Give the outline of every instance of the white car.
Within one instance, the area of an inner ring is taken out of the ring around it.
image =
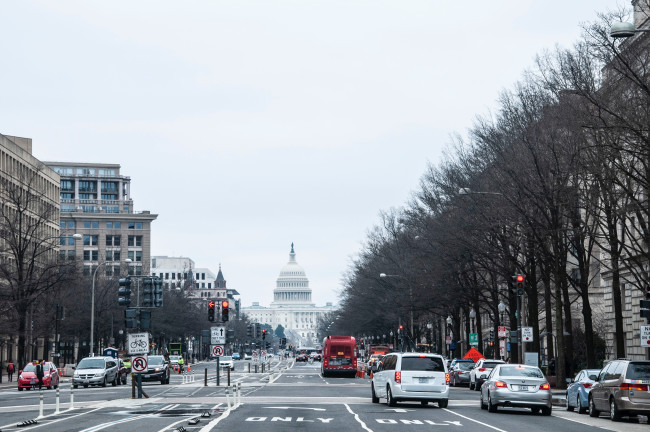
[[[222,368],[230,368],[230,370],[234,370],[234,361],[232,357],[233,356],[220,356],[219,359],[219,366]]]
[[[386,403],[390,406],[395,406],[397,401],[420,401],[423,406],[431,402],[437,402],[440,408],[448,407],[449,389],[449,377],[444,358],[436,354],[412,353],[391,353],[384,356],[377,370],[373,375],[371,386],[372,403],[379,403],[379,398],[386,398]]]
[[[504,364],[505,362],[501,360],[487,359],[483,358],[478,360],[474,366],[470,371],[470,376],[469,389],[472,390],[480,391],[482,384],[486,381],[488,376],[494,367],[500,364]]]

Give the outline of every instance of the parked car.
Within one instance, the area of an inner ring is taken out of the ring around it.
[[[170,372],[169,364],[165,357],[161,355],[150,355],[147,360],[148,368],[146,373],[142,374],[142,378],[141,378],[143,382],[152,381],[160,381],[161,385],[169,384],[170,380],[171,370]]]
[[[240,360],[241,358],[240,354],[237,352],[233,353],[232,356],[233,360]]]
[[[574,379],[567,379],[570,383],[567,389],[566,395],[566,407],[568,411],[573,411],[576,407],[581,415],[587,412],[589,403],[588,398],[589,394],[594,383],[598,378],[600,371],[599,369],[584,369],[579,372]]]
[[[125,363],[122,359],[118,359],[118,378],[117,382],[119,386],[119,384],[125,385],[127,382],[127,377],[129,373],[129,368],[128,370],[125,364]]]
[[[118,366],[117,359],[110,357],[86,357],[79,362],[75,368],[72,381],[74,389],[81,385],[85,388],[89,386],[94,385],[105,387],[109,382],[116,387],[118,380]]]
[[[252,358],[250,354],[246,353],[244,355],[244,360],[251,360]]]
[[[19,370],[17,382],[18,390],[29,389],[37,387],[39,383],[38,379],[36,376],[36,367],[35,363],[30,362],[21,370]],[[45,362],[43,365],[43,387],[46,387],[47,389],[58,388],[59,384],[59,375],[58,370],[52,362]]]
[[[222,368],[230,368],[230,370],[234,370],[234,364],[233,357],[231,356],[220,356],[219,359],[219,366]]]
[[[608,412],[612,421],[618,421],[624,416],[641,414],[646,416],[650,416],[650,394],[648,390],[650,381],[650,361],[620,359],[608,363],[600,372],[598,378],[592,387],[588,397],[590,417],[598,417],[601,411]]]
[[[180,357],[179,355],[169,355],[169,362],[170,362],[172,367],[178,366]]]
[[[470,372],[473,368],[475,363],[471,360],[455,360],[452,364],[451,370],[449,371],[450,375],[450,386],[465,385],[469,385],[470,381]]]
[[[391,353],[385,355],[377,371],[373,376],[371,384],[371,397],[373,403],[379,403],[379,398],[386,398],[387,405],[395,406],[398,401],[420,401],[423,406],[431,402],[437,402],[440,408],[448,407],[449,389],[449,375],[447,371],[445,360],[442,356],[435,354],[409,353]]]
[[[487,378],[491,371],[494,367],[500,364],[505,364],[505,361],[499,360],[487,359],[483,358],[478,360],[473,367],[470,372],[470,379],[469,386],[470,390],[480,391],[481,386]]]
[[[534,415],[541,411],[544,416],[552,415],[552,394],[550,386],[541,370],[537,367],[520,364],[502,364],[496,364],[481,387],[480,404],[481,408],[493,413],[497,411],[498,406],[530,408]]]

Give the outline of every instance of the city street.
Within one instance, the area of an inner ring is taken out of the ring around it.
[[[233,384],[240,383],[242,391],[241,404],[228,410],[224,374],[220,387],[214,382],[215,363],[202,363],[193,366],[195,382],[184,383],[181,375],[173,375],[170,385],[148,383],[143,386],[149,398],[131,399],[131,386],[79,389],[74,391],[74,409],[69,410],[70,384],[62,383],[60,414],[55,414],[55,390],[44,391],[44,416],[39,419],[39,391],[18,392],[5,384],[0,392],[0,430],[94,431],[105,430],[172,431],[182,427],[187,431],[208,431],[212,430],[249,431],[253,428],[262,428],[266,431],[282,431],[290,429],[317,431],[388,431],[441,429],[446,430],[462,429],[466,431],[520,431],[524,424],[527,431],[590,431],[596,427],[614,431],[634,432],[648,429],[644,418],[613,423],[603,415],[600,419],[566,411],[562,406],[556,406],[551,417],[530,414],[530,410],[501,408],[495,415],[479,408],[478,393],[463,387],[451,387],[449,407],[443,410],[433,403],[423,407],[418,403],[400,403],[394,408],[388,407],[382,399],[378,405],[370,401],[370,380],[366,378],[321,378],[320,363],[296,363],[276,360],[272,365],[272,373],[248,373],[248,361],[238,361],[231,378]],[[202,378],[207,367],[209,383],[205,388]],[[17,427],[25,421],[34,419],[38,423]],[[197,417],[200,421],[195,424],[188,423]]]

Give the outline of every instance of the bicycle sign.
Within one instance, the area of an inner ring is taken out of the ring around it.
[[[146,355],[142,355],[144,356],[136,356],[132,358],[132,371],[137,373],[146,372],[148,369],[148,360]]]
[[[145,354],[149,353],[149,337],[148,333],[129,333],[127,342],[128,350],[128,354],[132,355]]]

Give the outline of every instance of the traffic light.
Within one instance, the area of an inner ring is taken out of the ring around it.
[[[131,297],[130,299],[131,291],[131,279],[127,277],[128,278],[123,278],[119,280],[119,283],[118,296],[119,294],[118,303],[121,306],[129,306],[131,302]]]
[[[270,342],[266,342],[266,349],[270,349],[271,345],[271,344]]]
[[[234,342],[235,338],[235,333],[233,329],[228,329],[226,332],[226,341],[227,343]]]
[[[257,338],[261,337],[261,324],[259,323],[255,323],[255,338]]]
[[[489,338],[490,340],[494,340],[494,329],[490,329],[489,334]]]
[[[228,300],[224,300],[221,302],[222,308],[222,321],[225,322],[229,320],[229,302]]]
[[[128,307],[125,311],[125,328],[136,328],[139,326],[138,323],[138,318],[137,309],[128,309]]]
[[[522,274],[518,274],[512,277],[515,285],[516,291],[518,296],[524,295],[525,291],[524,287],[525,283],[525,278]]]
[[[248,338],[252,338],[253,336],[253,327],[250,323],[247,327],[247,336]]]
[[[153,303],[155,307],[162,307],[163,305],[163,283],[162,279],[158,278],[154,278],[153,281],[153,288],[154,286],[153,292],[154,296],[153,299]]]
[[[211,300],[208,303],[208,320],[211,322],[213,322],[215,318],[215,302]]]
[[[266,339],[267,331],[265,328],[263,331],[262,329],[262,340],[265,340]]]
[[[153,278],[145,278],[141,281],[143,281],[143,292],[142,307],[153,307]]]
[[[151,317],[151,311],[144,310],[140,310],[139,313],[139,325],[138,327],[142,329],[150,329]]]

